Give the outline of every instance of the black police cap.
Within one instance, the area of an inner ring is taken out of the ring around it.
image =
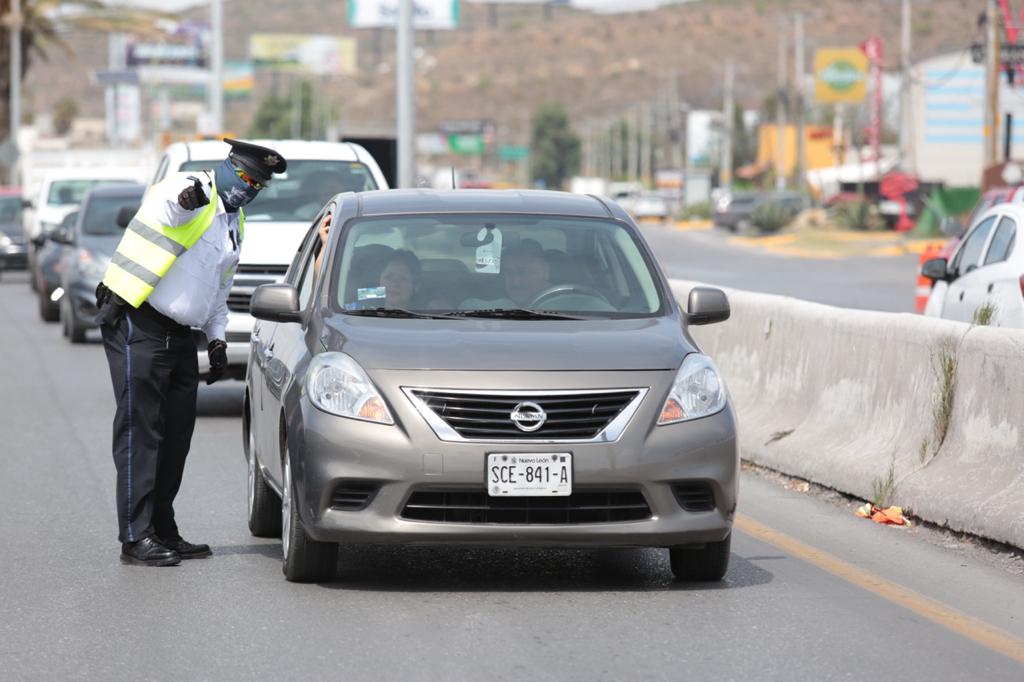
[[[230,145],[229,159],[245,170],[258,180],[267,181],[271,179],[272,174],[285,173],[287,166],[287,162],[281,155],[272,149],[251,143],[227,138],[223,141]]]

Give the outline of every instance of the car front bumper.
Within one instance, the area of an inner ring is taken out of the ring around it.
[[[247,365],[254,322],[254,318],[247,313],[230,311],[225,331],[228,365],[224,378],[244,379]],[[208,341],[203,333],[196,330],[194,335],[197,346],[199,374],[203,377],[207,376],[209,372],[209,361],[207,353],[207,347]]]
[[[26,270],[28,266],[28,251],[25,244],[11,244],[0,248],[0,271],[22,270]]]
[[[734,417],[729,405],[720,413],[702,419],[660,427],[654,425],[675,372],[539,373],[543,388],[651,387],[620,438],[611,443],[549,443],[545,444],[458,442],[441,441],[415,408],[393,389],[383,392],[397,423],[393,426],[362,422],[326,414],[301,398],[301,424],[289,424],[289,441],[299,509],[307,532],[317,540],[348,543],[469,544],[532,546],[677,546],[719,541],[729,535],[736,506],[739,468]],[[487,453],[572,453],[574,492],[621,491],[640,492],[650,510],[648,519],[589,523],[509,524],[411,520],[402,515],[411,496],[419,491],[486,494],[485,467]],[[385,374],[393,387],[423,385],[471,388],[457,372],[376,372],[375,379]],[[332,495],[337,487],[360,481],[378,487],[366,507],[355,512],[332,507]],[[675,496],[674,484],[704,484],[714,495],[714,509],[687,512]]]

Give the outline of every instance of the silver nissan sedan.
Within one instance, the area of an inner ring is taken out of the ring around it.
[[[682,311],[633,221],[619,205],[598,197],[540,191],[412,190],[340,194],[331,199],[311,226],[282,283],[257,288],[250,306],[255,319],[244,401],[244,439],[248,470],[248,523],[254,536],[282,538],[284,576],[293,581],[325,581],[334,576],[340,547],[360,543],[670,548],[672,572],[682,580],[718,580],[726,574],[737,495],[738,461],[735,418],[719,371],[688,334],[687,326],[727,320],[730,306],[721,290],[696,288]]]

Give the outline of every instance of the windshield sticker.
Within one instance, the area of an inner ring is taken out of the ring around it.
[[[386,299],[386,287],[380,286],[379,287],[365,288],[361,288],[357,289],[357,298],[359,301],[370,300],[381,300]]]
[[[500,269],[502,242],[502,232],[493,225],[488,224],[478,232],[477,237],[478,246],[476,250],[475,259],[476,272],[480,273],[495,274],[500,273]]]

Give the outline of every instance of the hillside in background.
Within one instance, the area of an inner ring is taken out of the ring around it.
[[[815,46],[854,45],[874,34],[885,40],[886,66],[894,69],[899,59],[899,3],[893,0],[707,0],[642,12],[612,15],[592,14],[558,6],[548,19],[537,5],[505,5],[496,10],[464,2],[462,29],[452,32],[421,33],[418,84],[419,129],[431,130],[443,119],[486,118],[511,138],[521,135],[531,111],[543,101],[562,101],[576,124],[625,114],[637,101],[652,99],[674,73],[679,80],[681,97],[693,107],[720,107],[722,64],[728,57],[737,61],[737,97],[741,106],[758,107],[775,89],[778,18],[782,12],[804,11],[809,69]],[[352,77],[336,77],[316,82],[319,95],[333,103],[343,126],[391,126],[394,119],[393,45],[391,32],[350,29],[345,23],[346,3],[338,1],[290,0],[286,3],[226,1],[226,58],[246,58],[251,32],[322,33],[357,36],[360,72]],[[106,36],[77,32],[66,36],[76,55],[70,59],[54,50],[48,63],[35,64],[27,88],[29,105],[35,112],[49,112],[60,97],[77,99],[83,115],[102,116],[103,91],[89,82],[90,71],[106,64]],[[913,39],[916,59],[964,48],[979,34],[976,24],[982,3],[957,0],[935,0],[915,4]],[[260,96],[288,87],[291,76],[260,74],[252,101],[228,105],[228,129],[244,133]],[[203,14],[192,10],[184,16],[198,18]]]

